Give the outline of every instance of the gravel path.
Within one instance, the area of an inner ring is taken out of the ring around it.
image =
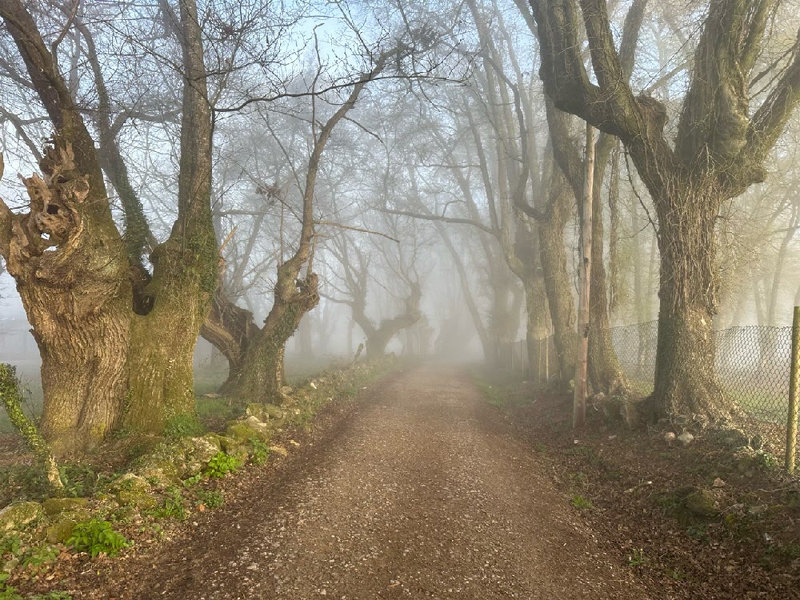
[[[190,537],[166,546],[163,556],[150,556],[153,569],[132,575],[113,596],[116,600],[152,598],[214,600],[253,599],[350,599],[405,598],[636,599],[648,597],[617,557],[610,557],[562,493],[556,491],[545,467],[528,448],[513,439],[494,411],[481,397],[468,376],[460,372],[421,368],[384,380],[345,425],[326,442],[300,450],[308,455],[286,474],[251,486],[243,501],[214,513]]]

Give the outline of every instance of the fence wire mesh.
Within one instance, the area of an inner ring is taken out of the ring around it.
[[[748,414],[758,420],[781,426],[785,425],[787,415],[791,349],[791,327],[743,326],[714,331],[715,357],[715,375],[724,392]],[[658,323],[654,322],[611,328],[611,339],[621,365],[628,376],[635,394],[647,395],[652,392],[654,374]]]
[[[769,439],[774,449],[784,447],[788,412],[792,327],[738,326],[714,332],[716,378],[722,389],[750,418],[748,428],[751,434],[758,433]],[[610,328],[611,340],[621,366],[628,378],[634,395],[644,397],[652,392],[655,371],[658,321]],[[525,340],[508,345],[506,365],[535,381],[546,381],[554,374],[553,369],[556,364],[552,337],[536,341],[534,365],[528,359],[528,348]]]

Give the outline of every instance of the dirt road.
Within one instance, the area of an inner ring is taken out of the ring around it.
[[[283,476],[255,482],[241,500],[214,513],[194,529],[192,536],[167,545],[162,556],[151,556],[145,569],[135,568],[116,580],[112,590],[97,591],[98,597],[226,600],[231,599],[343,599],[414,598],[627,599],[647,598],[618,557],[609,556],[563,494],[555,490],[546,468],[530,449],[515,441],[465,373],[422,368],[390,377],[377,387],[342,428],[326,442],[300,451],[307,454]]]

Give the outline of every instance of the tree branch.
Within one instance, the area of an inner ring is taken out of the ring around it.
[[[12,233],[11,229],[13,214],[1,197],[0,198],[0,255],[6,258],[8,257],[10,242]],[[0,154],[0,179],[1,181],[4,170],[4,162],[2,154]]]
[[[340,223],[328,221],[315,221],[315,225],[336,227],[339,228],[364,233],[380,236],[396,243],[400,243],[400,240],[387,234],[377,231],[359,227],[347,225]]]
[[[390,209],[379,209],[381,212],[418,219],[432,221],[438,221],[457,224],[466,224],[477,228],[493,236],[497,235],[496,231],[478,221],[464,218],[455,218],[436,215],[428,215],[420,213]]]
[[[761,164],[782,133],[792,113],[800,100],[800,31],[793,47],[793,58],[789,67],[752,118],[750,127],[747,133],[747,145],[745,149],[746,156],[754,163]]]

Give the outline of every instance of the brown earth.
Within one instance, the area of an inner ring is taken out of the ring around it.
[[[665,431],[681,432],[670,424],[643,424],[631,430],[589,405],[587,429],[577,433],[571,427],[571,397],[545,393],[524,382],[508,384],[488,372],[484,378],[493,378],[497,385],[488,391],[508,425],[553,468],[555,485],[574,498],[577,493],[593,505],[580,513],[597,536],[612,542],[640,583],[648,588],[653,598],[691,600],[800,599],[800,479],[782,472],[783,439],[780,435],[765,436],[764,424],[740,423],[742,430],[764,437],[762,454],[726,442],[715,429],[695,430],[696,439],[687,446],[664,439]],[[710,494],[717,512],[702,517],[688,507],[687,493],[699,491]],[[754,461],[736,458],[746,449]]]
[[[159,547],[111,560],[84,561],[62,572],[51,584],[81,599],[301,599],[325,598],[348,599],[403,598],[640,599],[664,596],[648,594],[614,542],[598,534],[555,483],[552,465],[520,438],[462,371],[421,368],[388,377],[370,388],[349,414],[319,431],[278,466],[253,471],[240,479],[234,499],[216,511],[192,515],[185,531]]]

